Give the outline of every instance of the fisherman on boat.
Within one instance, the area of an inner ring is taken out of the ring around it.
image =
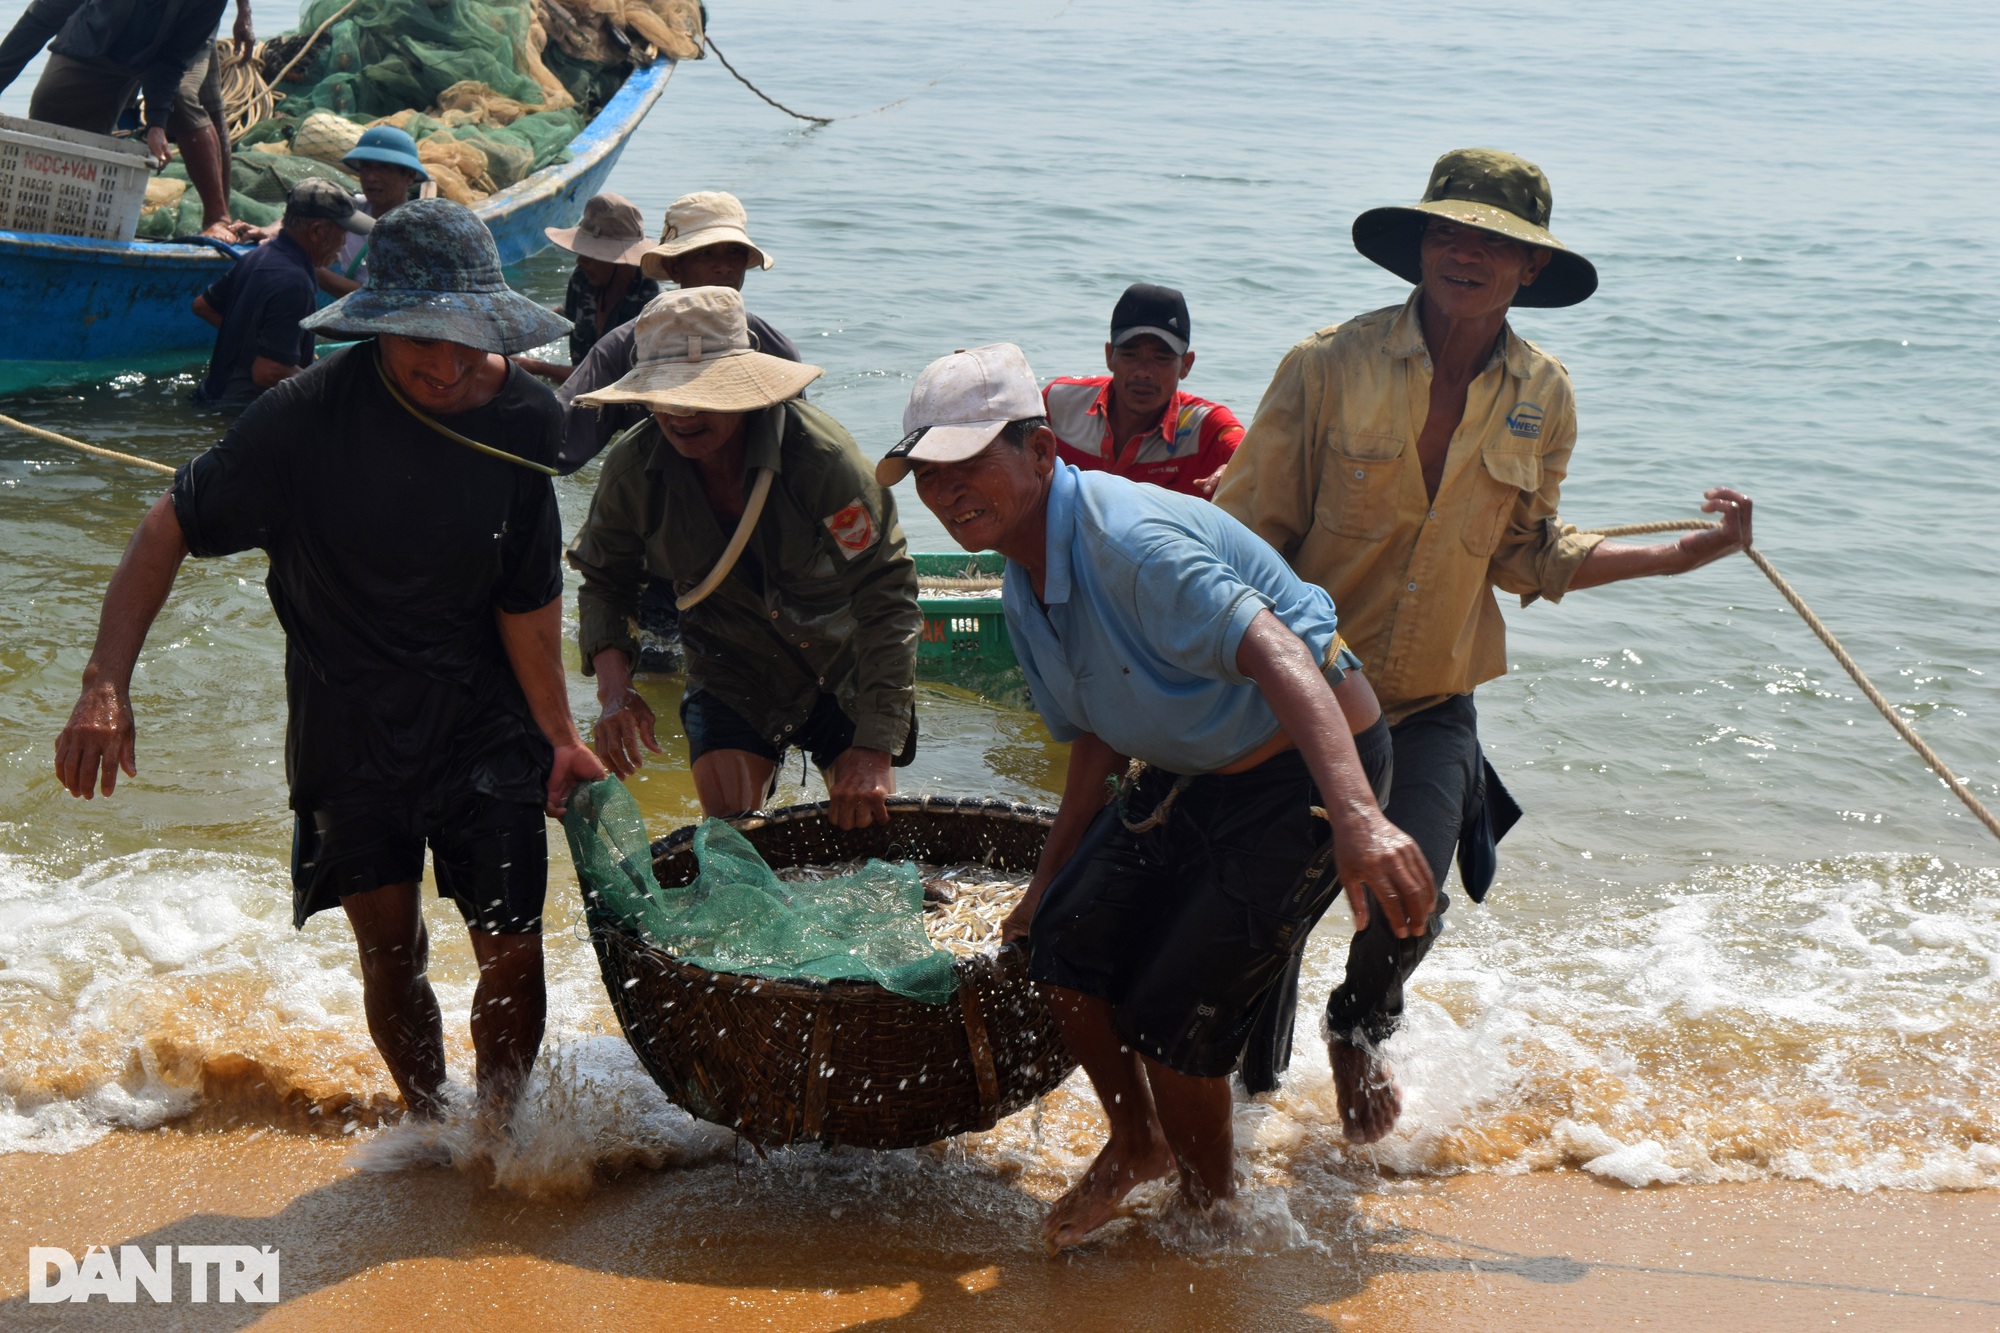
[[[481,1113],[503,1122],[540,1046],[545,1003],[540,933],[547,867],[545,814],[559,814],[573,785],[605,775],[572,723],[561,656],[561,523],[550,478],[562,420],[551,391],[506,359],[566,331],[558,316],[507,289],[491,234],[470,210],[441,199],[401,207],[377,229],[369,286],[309,318],[311,329],[360,341],[280,384],[244,412],[220,443],[185,465],[143,521],[113,577],[80,698],[56,746],[57,775],[72,795],[112,794],[118,772],[136,773],[130,681],[144,637],[187,554],[208,558],[260,547],[269,557],[268,591],[287,638],[287,771],[295,820],[292,876],[295,925],[338,905],[356,932],[368,1026],[412,1116],[432,1120],[446,1113],[445,1054],[418,888],[428,843],[439,893],[456,901],[481,972],[470,1015]]]
[[[413,138],[406,131],[385,124],[366,128],[353,147],[343,155],[342,164],[355,175],[363,191],[363,210],[378,222],[411,198],[414,191],[430,181]],[[322,291],[337,298],[366,285],[370,245],[365,237],[348,242],[334,263],[319,274]]]
[[[615,384],[578,399],[578,405],[636,406],[651,415],[612,444],[569,560],[583,577],[579,606],[581,661],[598,682],[597,751],[621,777],[640,766],[643,748],[660,753],[652,710],[631,683],[639,649],[632,629],[646,576],[674,592],[687,651],[687,684],[680,711],[699,800],[708,815],[731,816],[764,806],[787,748],[807,751],[827,782],[833,822],[845,829],[886,822],[895,766],[907,765],[915,754],[914,666],[920,615],[916,578],[891,498],[842,426],[799,395],[823,371],[755,350],[738,292],[726,286],[664,292],[636,320],[636,366]]]
[[[8,86],[47,44],[50,53],[29,103],[31,119],[105,135],[111,134],[135,94],[144,93],[145,142],[158,166],[170,161],[169,139],[176,141],[204,208],[204,235],[232,239],[225,154],[226,126],[212,125],[198,98],[183,97],[181,85],[191,66],[209,51],[227,0],[32,0],[0,46],[0,90]]]
[[[1128,287],[1115,306],[1104,354],[1108,376],[1058,377],[1042,391],[1061,460],[1084,470],[1099,470],[1210,499],[1244,431],[1229,407],[1180,391],[1180,382],[1194,369],[1190,315],[1181,291],[1142,282]]]
[[[553,245],[578,256],[559,313],[572,322],[569,345],[571,361],[567,365],[516,357],[517,364],[560,385],[606,333],[632,322],[662,289],[658,281],[641,273],[641,259],[651,248],[638,207],[620,195],[606,191],[588,199],[577,227],[544,229]]]
[[[387,125],[370,126],[342,159],[342,164],[356,176],[363,192],[357,203],[363,215],[378,222],[431,182],[414,141],[406,131]],[[358,290],[366,283],[370,242],[367,233],[351,235],[335,257],[317,269],[318,290],[337,298]],[[260,227],[238,222],[234,229],[239,243],[266,244],[278,234],[275,226]]]
[[[1083,1179],[1047,1215],[1042,1238],[1051,1250],[1073,1245],[1110,1220],[1134,1185],[1178,1171],[1183,1198],[1204,1208],[1234,1192],[1230,1079],[1271,989],[1285,977],[1318,918],[1345,883],[1358,926],[1372,917],[1397,936],[1423,928],[1434,891],[1417,845],[1382,816],[1374,789],[1389,779],[1389,734],[1367,680],[1341,640],[1333,601],[1227,514],[1200,499],[1061,463],[1034,377],[1018,347],[1002,343],[940,358],[919,377],[903,419],[907,434],[877,467],[885,486],[914,470],[920,498],[966,550],[996,549],[1008,557],[1002,590],[1009,632],[1035,705],[1055,738],[1072,743],[1062,802],[1028,891],[1006,925],[1010,939],[1029,933],[1033,967],[1070,1050],[1084,1066],[1112,1127],[1108,1142]],[[1135,759],[1147,766],[1107,807],[1105,786]]]
[[[280,228],[273,240],[241,256],[226,274],[192,301],[192,313],[218,330],[207,373],[190,398],[196,405],[236,409],[246,406],[266,390],[311,365],[315,354],[315,335],[300,324],[318,308],[318,284],[315,276],[351,236],[368,237],[375,225],[345,190],[330,180],[307,177],[290,191]]]
[[[1346,978],[1330,999],[1325,1026],[1345,1135],[1354,1142],[1375,1142],[1394,1128],[1402,1096],[1380,1048],[1403,1016],[1405,983],[1442,930],[1445,877],[1456,855],[1466,893],[1481,901],[1495,875],[1495,845],[1520,814],[1479,747],[1473,689],[1506,672],[1505,631],[1494,588],[1535,600],[1620,580],[1685,572],[1751,545],[1751,500],[1732,489],[1707,490],[1703,510],[1720,515],[1720,526],[1649,547],[1607,542],[1558,521],[1558,497],[1577,435],[1572,389],[1563,365],[1509,328],[1510,307],[1567,307],[1585,300],[1598,285],[1594,266],[1550,235],[1551,189],[1540,168],[1503,151],[1457,150],[1439,159],[1418,205],[1370,209],[1353,223],[1353,243],[1364,256],[1417,286],[1407,301],[1322,330],[1296,345],[1281,363],[1215,499],[1339,603],[1347,636],[1367,662],[1395,741],[1394,781],[1386,813],[1421,846],[1438,894],[1427,927],[1403,936],[1377,915],[1351,942]]]
[[[643,277],[671,281],[681,288],[724,287],[741,292],[748,271],[774,268],[775,259],[749,239],[745,209],[733,194],[707,190],[678,198],[668,207],[661,241],[649,249],[640,260]],[[635,321],[617,325],[597,339],[586,358],[576,364],[557,393],[568,413],[566,438],[559,465],[564,474],[574,472],[607,447],[613,438],[646,419],[646,411],[632,407],[597,408],[578,402],[583,396],[610,386],[631,373],[639,360]],[[746,310],[744,317],[752,351],[796,363],[802,359],[794,343],[767,322]]]

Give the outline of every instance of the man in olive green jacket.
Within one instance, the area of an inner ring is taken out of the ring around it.
[[[914,662],[921,622],[915,574],[891,498],[842,426],[797,395],[822,371],[752,350],[739,293],[713,286],[667,292],[649,304],[636,322],[638,365],[615,384],[578,398],[580,405],[641,405],[653,416],[611,444],[588,517],[568,557],[585,581],[579,599],[581,653],[586,673],[596,675],[602,712],[594,737],[601,757],[623,777],[639,767],[642,746],[659,752],[651,709],[631,686],[639,592],[648,576],[670,579],[677,595],[688,664],[682,714],[699,799],[706,814],[733,815],[764,804],[786,748],[805,749],[826,777],[836,825],[861,828],[887,819],[885,799],[894,789],[892,766],[908,765],[915,752]]]

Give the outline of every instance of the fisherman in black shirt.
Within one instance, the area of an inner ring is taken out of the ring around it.
[[[503,1117],[531,1068],[541,1038],[544,1007],[540,929],[547,868],[544,812],[558,815],[573,785],[605,775],[573,725],[561,659],[560,521],[549,476],[563,422],[552,393],[505,358],[563,333],[564,321],[506,288],[491,235],[469,210],[444,200],[418,200],[398,209],[376,229],[369,284],[307,321],[326,333],[365,340],[276,385],[247,410],[219,444],[185,465],[146,517],[112,580],[81,697],[57,745],[57,773],[72,795],[111,794],[119,769],[135,774],[129,682],[142,641],[184,558],[262,548],[270,558],[269,595],[286,634],[287,768],[294,814],[294,924],[338,903],[357,933],[369,1028],[414,1116],[442,1115],[445,1068],[439,1008],[425,974],[427,944],[418,890],[427,841],[440,894],[457,900],[481,968],[471,1016],[481,1108]]]

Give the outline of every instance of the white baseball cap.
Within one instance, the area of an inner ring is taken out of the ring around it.
[[[905,436],[877,463],[877,483],[890,487],[907,475],[914,461],[957,462],[980,454],[1011,421],[1045,416],[1046,411],[1037,381],[1021,349],[1008,342],[959,351],[933,361],[918,377],[903,417]]]

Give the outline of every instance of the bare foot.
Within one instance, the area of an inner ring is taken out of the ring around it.
[[[1356,1047],[1338,1039],[1329,1039],[1329,1053],[1344,1135],[1351,1143],[1368,1144],[1380,1140],[1393,1130],[1402,1109],[1402,1094],[1391,1067],[1373,1051]]]
[[[1128,1155],[1120,1138],[1112,1137],[1081,1180],[1052,1206],[1042,1228],[1042,1243],[1050,1255],[1080,1243],[1091,1233],[1123,1214],[1120,1205],[1128,1193],[1139,1184],[1167,1176],[1178,1168],[1165,1139],[1154,1138],[1145,1149]]]

